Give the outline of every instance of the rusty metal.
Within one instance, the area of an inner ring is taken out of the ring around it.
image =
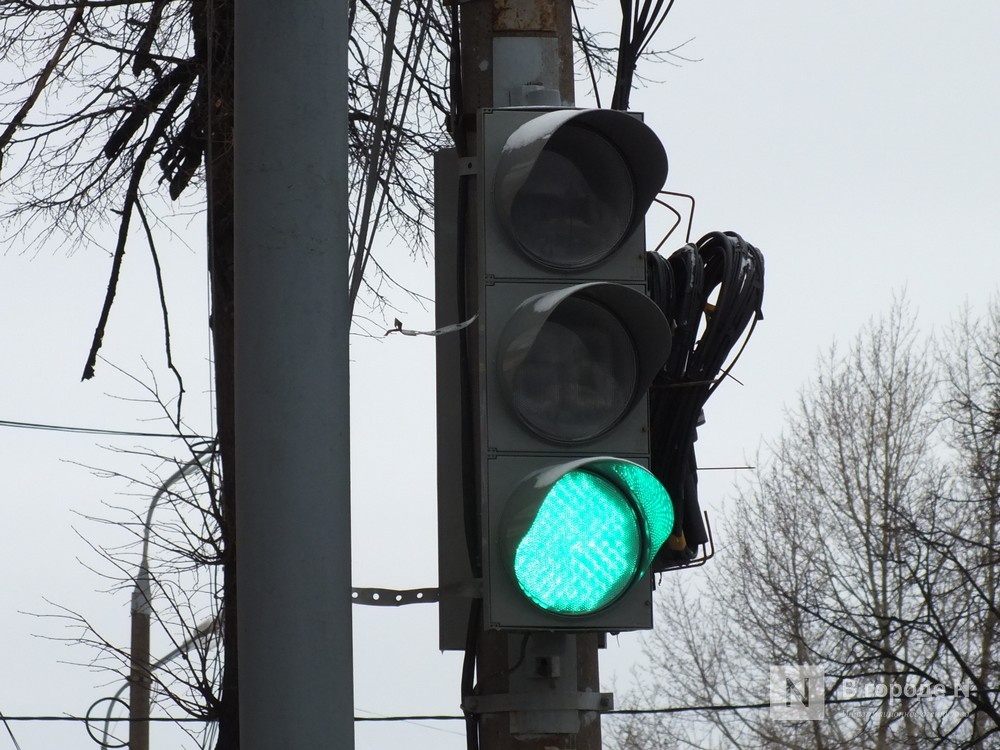
[[[498,32],[546,33],[553,34],[557,33],[557,0],[493,0],[493,31]]]

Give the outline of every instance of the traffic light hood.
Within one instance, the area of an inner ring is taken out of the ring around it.
[[[561,110],[547,112],[525,122],[508,136],[498,159],[495,175],[496,208],[502,224],[526,254],[540,264],[563,269],[585,268],[599,263],[617,250],[641,223],[646,212],[663,185],[667,175],[667,158],[662,144],[652,130],[632,114],[610,110]]]
[[[519,588],[539,608],[557,614],[570,616],[591,615],[614,603],[647,571],[652,559],[671,531],[674,519],[672,503],[665,489],[648,470],[630,461],[604,456],[567,462],[532,473],[520,483],[509,500],[502,520],[503,552],[507,567]]]

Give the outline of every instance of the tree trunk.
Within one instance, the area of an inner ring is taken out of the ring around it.
[[[221,494],[221,533],[223,541],[222,643],[223,667],[220,699],[216,707],[219,729],[217,750],[238,750],[239,739],[235,519],[237,505],[234,406],[234,303],[233,280],[234,238],[233,211],[233,100],[234,94],[233,71],[234,7],[232,0],[208,0],[211,6],[207,14],[210,50],[208,95],[209,131],[207,166],[209,265],[211,280],[211,327],[213,340],[216,413],[219,451],[222,469]]]

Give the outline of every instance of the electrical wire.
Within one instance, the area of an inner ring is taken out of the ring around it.
[[[5,716],[3,721],[16,722],[71,722],[88,723],[95,719],[84,716],[65,714],[63,715],[27,715]],[[162,717],[150,717],[140,720],[155,723],[203,723],[216,720],[196,717],[175,717],[166,716]]]
[[[119,436],[153,438],[165,438],[204,441],[211,441],[211,438],[195,434],[142,432],[89,427],[81,427],[9,420],[0,420],[0,427],[48,431],[75,434],[90,434],[108,436]]]
[[[698,712],[718,712],[769,709],[773,706],[769,700],[755,703],[729,704],[704,704],[692,706],[683,706],[619,709],[614,709],[600,712],[602,716],[624,716],[670,714]],[[359,723],[366,722],[380,722],[391,723],[421,721],[466,721],[466,715],[434,714],[354,716],[352,720]],[[13,722],[74,722],[85,723],[92,720],[86,716],[64,715],[29,715],[5,716],[2,721]],[[888,696],[871,695],[848,698],[827,697],[824,701],[824,705],[838,705],[889,701]],[[150,717],[143,720],[155,723],[205,723],[218,720],[194,717]],[[984,689],[973,695],[1000,695],[1000,689]],[[956,693],[945,693],[944,697],[971,699],[972,696]]]
[[[461,682],[461,695],[464,703],[465,696],[473,696],[475,684],[475,669],[478,646],[482,625],[482,609],[479,600],[473,599],[470,603],[470,611],[468,623],[466,646],[464,655]],[[467,750],[479,750],[478,715],[466,709],[463,717],[466,727]]]
[[[478,497],[473,438],[474,433],[472,377],[473,365],[470,358],[470,330],[466,328],[459,332],[459,397],[462,403],[460,433],[465,539],[472,577],[482,576],[477,539],[478,511],[474,501]],[[451,3],[450,16],[451,44],[449,64],[449,83],[451,104],[448,128],[452,136],[458,157],[467,157],[469,149],[465,118],[461,46],[461,29],[459,3]],[[467,222],[470,200],[469,176],[462,176],[458,179],[456,200],[455,295],[458,320],[469,319],[467,277],[468,271]],[[475,687],[475,668],[482,623],[481,601],[473,599],[470,604],[460,686],[461,698],[473,695]],[[477,716],[467,711],[461,718],[465,723],[468,750],[478,750],[479,744]]]
[[[370,722],[383,721],[409,723],[419,728],[441,732],[454,735],[464,736],[464,732],[458,732],[433,726],[427,725],[406,717],[400,718],[392,716],[388,716],[356,707],[355,710],[372,715],[370,716],[354,716],[356,722]],[[450,716],[438,715],[437,720],[453,720]]]
[[[5,715],[0,711],[0,720],[3,724],[16,750],[22,750],[17,740],[9,723],[8,718],[4,716]]]
[[[674,4],[674,0],[639,0],[640,4],[636,5],[636,0],[620,0],[622,23],[619,35],[619,43],[614,94],[610,108],[618,110],[628,110],[633,81],[639,59],[652,39],[665,21]]]
[[[697,427],[704,422],[704,404],[735,364],[762,313],[764,282],[764,262],[762,253],[734,232],[711,232],[695,243],[688,243],[667,258],[654,251],[646,254],[650,297],[660,307],[673,329],[670,355],[662,371],[657,376],[650,391],[651,449],[651,471],[665,486],[674,503],[675,521],[674,531],[653,562],[653,570],[657,572],[691,561],[708,538],[698,500],[696,453]],[[731,349],[745,333],[746,337],[735,358],[726,366]]]

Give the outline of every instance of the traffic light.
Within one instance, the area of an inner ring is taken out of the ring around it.
[[[470,335],[470,355],[479,366],[471,378],[479,400],[473,407],[480,563],[483,581],[484,624],[487,628],[612,631],[649,628],[652,624],[650,564],[673,527],[674,508],[665,488],[649,471],[649,422],[647,390],[669,356],[671,331],[663,312],[646,295],[644,215],[666,179],[667,159],[660,141],[636,114],[608,110],[538,109],[482,109],[479,118],[475,179],[468,195],[476,204],[475,257],[469,259],[469,294],[478,317]]]

